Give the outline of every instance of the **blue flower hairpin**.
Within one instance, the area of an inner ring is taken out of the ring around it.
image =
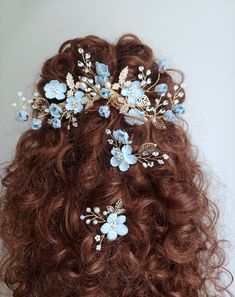
[[[110,73],[107,65],[96,61],[93,68],[90,59],[90,53],[85,53],[83,49],[79,47],[78,51],[81,58],[77,64],[83,74],[78,77],[78,81],[76,83],[71,73],[67,73],[66,80],[66,84],[54,79],[45,84],[44,88],[45,94],[45,99],[36,94],[32,100],[27,100],[21,93],[21,102],[17,117],[19,121],[23,122],[29,119],[26,103],[30,103],[33,109],[36,109],[39,113],[38,117],[32,119],[31,129],[37,130],[41,128],[42,122],[41,117],[49,116],[48,123],[54,128],[60,128],[63,120],[67,120],[67,128],[78,126],[76,115],[86,109],[94,105],[96,100],[103,100],[104,103],[99,107],[99,115],[105,119],[109,118],[111,111],[111,106],[119,110],[127,124],[132,125],[142,125],[149,120],[158,128],[166,128],[165,121],[175,122],[178,115],[182,115],[185,111],[179,99],[184,97],[183,84],[184,77],[182,72],[168,67],[166,60],[161,59],[158,63],[158,71],[156,80],[152,82],[150,69],[146,69],[142,66],[137,67],[139,72],[136,79],[132,81],[128,79],[128,65],[120,72],[118,82],[111,83],[110,78]],[[174,71],[181,75],[181,82],[174,85],[174,90],[170,91],[167,84],[160,81],[162,73]],[[16,103],[12,104],[17,107]]]
[[[145,168],[150,167],[154,167],[155,163],[160,164],[164,164],[169,157],[165,152],[162,156],[157,149],[157,144],[153,143],[145,143],[140,146],[137,153],[133,153],[131,145],[132,141],[128,139],[129,137],[128,133],[120,129],[116,130],[112,132],[110,129],[106,129],[106,133],[109,137],[107,142],[113,146],[111,150],[112,156],[110,160],[110,164],[114,167],[118,167],[120,171],[124,172],[128,170],[131,165],[136,164],[138,160]]]
[[[80,219],[85,221],[87,225],[93,223],[94,225],[101,224],[100,230],[101,234],[97,234],[94,238],[97,243],[96,246],[96,250],[101,250],[102,246],[102,242],[106,235],[108,240],[112,241],[117,239],[118,235],[123,236],[128,233],[128,227],[124,224],[126,221],[126,215],[119,215],[126,211],[123,207],[121,198],[116,203],[114,207],[112,206],[106,206],[106,211],[105,209],[102,213],[100,207],[95,207],[92,209],[89,207],[86,208],[86,215],[81,214]]]

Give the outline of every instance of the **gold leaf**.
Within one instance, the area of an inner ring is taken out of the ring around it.
[[[69,87],[69,88],[73,90],[75,86],[74,80],[72,74],[70,73],[68,73],[66,77],[66,82]]]
[[[167,129],[165,122],[162,118],[158,119],[156,121],[152,121],[153,124],[156,128],[161,129]]]
[[[158,152],[156,148],[158,146],[154,143],[145,143],[141,145],[138,150],[138,153],[142,154],[144,156],[148,156],[152,155],[153,152]]]
[[[128,66],[127,66],[120,72],[119,79],[119,85],[123,85],[127,78],[128,72]]]

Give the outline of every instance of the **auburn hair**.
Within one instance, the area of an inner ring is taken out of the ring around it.
[[[228,291],[228,286],[221,281],[221,272],[231,276],[224,266],[225,253],[216,231],[218,212],[216,205],[209,199],[207,178],[197,157],[197,151],[191,143],[186,124],[181,118],[177,123],[167,122],[167,129],[159,129],[149,122],[142,125],[131,126],[126,123],[119,111],[112,107],[110,116],[107,120],[99,116],[98,110],[101,103],[98,99],[93,106],[77,115],[78,126],[68,130],[65,121],[60,129],[54,129],[45,119],[42,124],[42,128],[36,131],[29,129],[21,135],[17,144],[14,158],[6,168],[2,178],[3,192],[1,197],[0,234],[4,246],[1,264],[1,278],[13,292],[14,297],[36,296],[41,297],[73,297],[78,296],[95,297],[125,296],[142,297],[149,296],[176,297],[221,296]],[[118,81],[119,73],[125,66],[129,66],[128,80],[136,79],[139,64],[150,70],[152,81],[156,81],[158,66],[152,49],[133,34],[125,34],[114,44],[93,35],[66,41],[61,46],[57,54],[46,61],[42,67],[40,80],[37,85],[38,93],[44,97],[43,86],[53,78],[65,83],[68,71],[75,77],[82,74],[76,63],[80,58],[77,48],[82,47],[86,52],[90,52],[93,65],[98,61],[108,65],[111,75],[111,82]],[[124,173],[110,165],[110,146],[107,141],[106,128],[113,130],[120,129],[127,131],[135,147],[145,142],[157,143],[159,150],[171,156],[164,165],[145,168],[139,163],[132,166]],[[126,210],[128,234],[113,241],[105,240],[101,251],[96,251],[94,241],[98,226],[87,225],[79,218],[87,206],[104,208],[108,205],[113,205],[120,197]],[[168,73],[163,73],[160,82],[166,82],[171,90],[174,86],[174,78]],[[186,97],[181,97],[180,104],[184,101]]]

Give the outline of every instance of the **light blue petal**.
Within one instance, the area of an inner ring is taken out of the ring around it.
[[[137,157],[135,155],[131,154],[127,155],[125,155],[125,161],[126,161],[130,164],[136,164],[137,160]]]
[[[83,105],[82,104],[78,104],[76,108],[75,107],[74,112],[75,114],[82,111],[83,109]]]
[[[124,160],[122,161],[121,162],[119,166],[119,169],[123,172],[127,171],[129,168],[129,164]]]
[[[155,92],[156,92],[160,95],[164,95],[168,90],[168,86],[164,83],[160,84],[155,87]]]
[[[180,104],[177,104],[172,107],[172,111],[177,115],[178,114],[184,114],[185,112],[184,106]]]
[[[115,156],[116,154],[121,152],[120,148],[113,147],[111,151],[111,154]]]
[[[103,234],[107,234],[110,230],[111,226],[109,223],[105,223],[101,226],[100,230]]]
[[[124,96],[128,96],[128,90],[129,89],[125,88],[121,90],[121,94]]]
[[[67,91],[67,87],[66,84],[62,83],[60,83],[60,91],[64,93]]]
[[[117,237],[117,232],[113,230],[110,230],[107,235],[107,239],[111,241],[116,239]]]
[[[119,216],[118,216],[116,221],[118,225],[119,224],[123,224],[126,220],[126,216],[125,215],[121,215]]]
[[[76,99],[80,99],[84,97],[84,92],[80,91],[76,91],[75,94],[74,94]]]
[[[110,225],[112,222],[116,222],[117,216],[117,214],[115,213],[112,213],[107,217],[107,221]]]
[[[65,94],[61,93],[59,93],[55,95],[55,97],[56,99],[61,100],[65,98]]]
[[[144,95],[144,91],[142,89],[138,89],[138,91],[137,89],[135,93],[136,97],[137,98],[142,97]]]
[[[117,234],[123,236],[127,234],[128,233],[128,229],[126,225],[122,224],[121,224],[117,226],[116,230]]]
[[[141,84],[140,81],[136,80],[132,82],[132,87],[136,89],[140,89],[141,88]]]
[[[143,125],[147,120],[147,119],[142,112],[141,112],[135,108],[131,108],[126,115],[125,117],[124,115],[124,120],[130,125]],[[130,117],[128,116],[129,114],[130,116]]]
[[[129,145],[124,145],[121,150],[122,150],[123,154],[128,155],[129,153],[130,155],[132,151],[132,147]]]
[[[171,110],[167,110],[163,115],[164,119],[166,119],[168,121],[172,122],[176,121],[176,117],[172,111]]]
[[[115,158],[115,156],[113,156],[110,160],[110,164],[114,167],[116,167],[120,165],[120,161]]]
[[[136,100],[137,100],[136,96],[130,95],[128,95],[128,103],[131,105],[135,105],[136,104]]]
[[[68,110],[73,110],[73,108],[70,103],[68,103],[65,105],[65,109]]]
[[[46,98],[51,99],[56,98],[54,97],[54,93],[52,93],[49,89],[48,92],[47,90],[45,94]]]
[[[70,104],[73,102],[74,98],[72,95],[70,98],[69,96],[66,100],[67,103]]]

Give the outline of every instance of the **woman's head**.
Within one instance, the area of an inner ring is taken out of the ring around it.
[[[224,254],[216,234],[215,226],[218,215],[216,206],[208,199],[206,180],[182,121],[180,126],[173,122],[166,122],[167,129],[159,129],[149,121],[141,125],[128,125],[120,111],[111,106],[111,113],[107,119],[99,115],[99,109],[103,102],[97,99],[94,105],[76,115],[78,126],[67,130],[67,122],[62,122],[59,129],[52,128],[45,117],[39,130],[30,129],[23,133],[18,142],[14,159],[7,169],[2,182],[6,189],[2,199],[0,233],[7,250],[2,265],[2,273],[8,286],[14,290],[14,296],[150,296],[178,297],[193,296],[216,296],[209,293],[209,287],[214,283],[222,293],[224,286],[220,286],[218,277],[223,270]],[[128,34],[121,37],[114,45],[94,35],[67,41],[60,48],[58,54],[46,61],[42,67],[41,78],[37,86],[40,95],[45,97],[45,86],[51,79],[66,83],[66,76],[69,71],[75,78],[84,74],[76,63],[82,58],[77,48],[82,48],[90,53],[93,65],[97,61],[108,65],[111,83],[117,82],[121,70],[128,66],[128,80],[137,78],[139,64],[152,71],[150,75],[153,82],[158,78],[158,64],[151,48],[138,39],[135,35]],[[159,150],[170,156],[164,165],[145,168],[139,161],[124,172],[110,165],[111,147],[107,140],[106,129],[114,130],[121,129],[127,132],[134,151],[144,143],[156,143]],[[108,205],[114,205],[118,199],[122,200],[126,213],[129,234],[114,241],[103,241],[102,250],[98,252],[94,246],[94,237],[99,227],[85,224],[80,218],[87,206],[97,206],[103,209]],[[167,83],[169,90],[174,90],[174,78],[166,71],[160,78],[159,83]],[[178,99],[181,104],[185,99],[184,95]]]

